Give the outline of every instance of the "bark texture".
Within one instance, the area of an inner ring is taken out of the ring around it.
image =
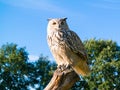
[[[79,77],[70,67],[67,67],[67,69],[64,65],[59,67],[58,66],[57,71],[56,69],[51,80],[44,90],[69,90],[75,83],[76,82],[81,79]]]

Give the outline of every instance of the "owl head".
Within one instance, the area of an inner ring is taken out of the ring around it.
[[[48,19],[48,25],[47,30],[53,31],[64,30],[69,30],[66,20],[68,18],[54,18],[52,19]]]

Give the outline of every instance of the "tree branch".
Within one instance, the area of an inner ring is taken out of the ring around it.
[[[72,71],[74,70],[69,67],[65,68],[65,66],[63,65],[59,67],[58,66],[57,71],[56,69],[51,80],[44,90],[69,90],[74,84],[76,82],[81,79],[79,77],[74,71]]]

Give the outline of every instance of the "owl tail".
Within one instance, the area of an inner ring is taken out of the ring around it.
[[[81,60],[80,61],[80,62],[75,65],[72,66],[75,72],[79,75],[85,76],[89,75],[90,71],[89,67],[86,62],[87,61]]]

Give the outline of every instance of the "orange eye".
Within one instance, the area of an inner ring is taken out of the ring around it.
[[[53,22],[53,25],[56,25],[56,22]]]

